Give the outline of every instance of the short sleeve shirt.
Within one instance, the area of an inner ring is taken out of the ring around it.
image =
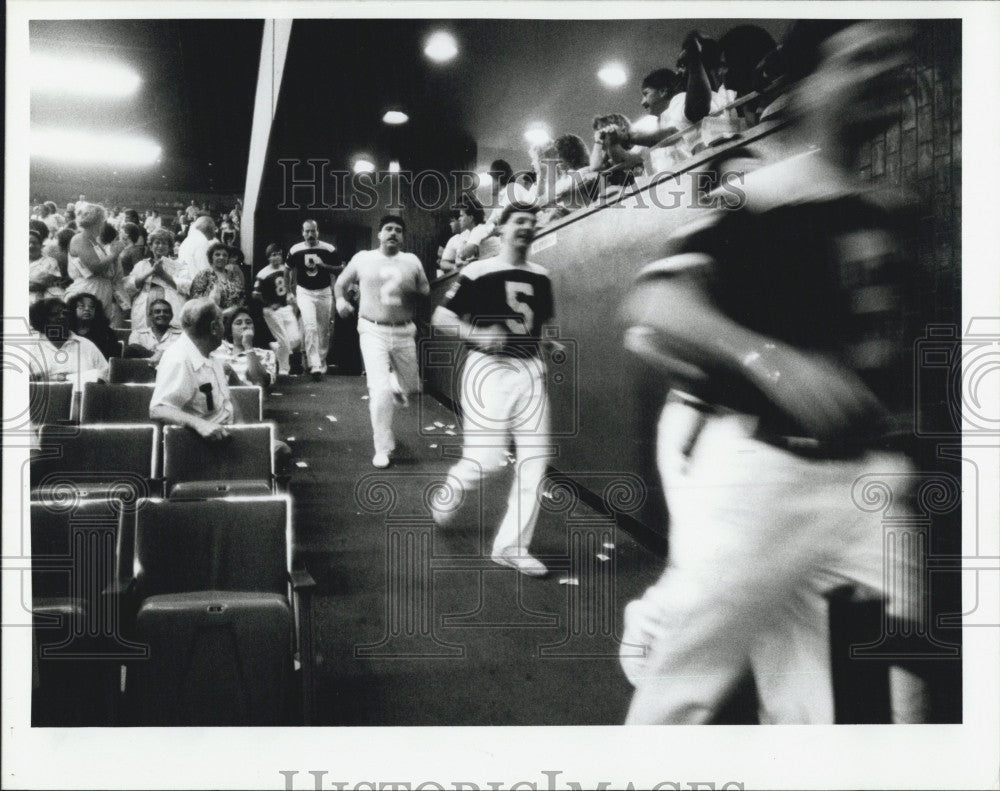
[[[257,273],[254,285],[254,289],[260,292],[265,305],[273,309],[277,309],[286,305],[288,290],[288,271],[284,266],[277,268],[268,265]]]
[[[319,240],[315,246],[310,246],[303,242],[292,247],[289,253],[287,263],[288,268],[295,271],[297,285],[312,290],[329,289],[336,273],[317,265],[322,263],[332,267],[339,267],[340,260],[335,247],[325,242]]]
[[[445,297],[444,306],[460,317],[474,324],[498,324],[506,329],[507,340],[501,354],[520,355],[526,353],[538,356],[542,326],[553,318],[554,310],[551,283],[546,269],[530,262],[520,266],[512,266],[494,258],[475,262],[464,269]]]
[[[226,374],[221,360],[204,357],[185,333],[164,352],[157,369],[157,375],[150,407],[165,405],[174,407],[217,424],[228,424],[233,422],[234,413]]]

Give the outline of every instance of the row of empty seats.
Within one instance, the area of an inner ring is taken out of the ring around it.
[[[34,725],[284,725],[312,720],[311,577],[291,565],[291,503],[286,495],[176,501],[151,498],[136,500],[35,500],[31,506],[32,582],[36,672],[33,719]]]

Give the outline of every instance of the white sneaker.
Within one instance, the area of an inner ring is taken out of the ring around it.
[[[544,577],[548,572],[546,566],[536,558],[527,553],[517,554],[516,548],[504,550],[500,553],[493,554],[492,561],[500,565],[512,568],[525,575],[535,577]]]
[[[391,462],[387,453],[376,453],[372,459],[372,463],[374,467],[381,469],[387,468]]]

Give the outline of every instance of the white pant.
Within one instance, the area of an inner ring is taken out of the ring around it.
[[[881,512],[863,511],[852,501],[852,487],[861,475],[891,476],[910,473],[909,462],[901,455],[874,451],[857,460],[815,460],[803,458],[752,438],[755,419],[744,415],[709,416],[688,460],[680,452],[697,412],[683,404],[667,403],[658,430],[658,459],[671,519],[669,564],[659,581],[626,607],[622,665],[636,689],[626,722],[633,724],[708,722],[745,669],[752,669],[760,698],[762,722],[831,723],[834,716],[828,638],[828,610],[824,594],[840,584],[853,582],[888,595],[885,580],[913,570],[912,561],[897,558],[897,574],[886,574]],[[625,656],[636,644],[647,647],[646,659]],[[892,612],[913,604],[890,599]]]
[[[369,393],[369,404],[375,452],[388,454],[395,449],[395,440],[392,427],[395,409],[394,394],[408,395],[421,391],[415,341],[416,326],[411,322],[400,326],[379,325],[360,317],[358,321],[359,343],[364,362]]]
[[[551,444],[549,406],[546,392],[544,363],[536,357],[506,357],[471,351],[462,370],[461,399],[463,414],[463,457],[449,471],[448,483],[455,491],[456,502],[467,492],[479,489],[483,479],[499,471],[506,465],[509,442],[513,437],[516,447],[516,475],[508,500],[507,509],[493,544],[493,555],[509,551],[522,555],[527,554],[539,513],[538,490],[554,452]]]
[[[263,317],[266,324],[277,344],[276,355],[279,375],[288,375],[290,368],[289,354],[301,345],[301,336],[298,319],[291,305],[286,305],[276,309],[268,307],[263,308]]]
[[[303,344],[308,366],[311,373],[324,373],[327,368],[326,360],[329,347],[333,299],[331,289],[308,289],[297,285],[296,300],[301,313]]]

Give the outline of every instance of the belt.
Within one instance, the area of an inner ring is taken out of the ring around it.
[[[360,318],[371,323],[381,326],[400,327],[406,326],[412,323],[412,320],[408,320],[396,322],[378,321],[361,316]]]

